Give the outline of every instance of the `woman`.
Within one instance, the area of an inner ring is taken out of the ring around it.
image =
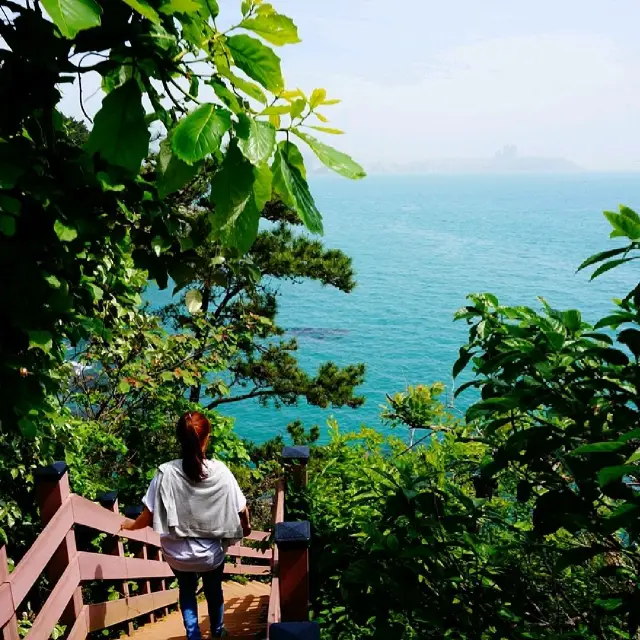
[[[151,526],[161,535],[161,544],[166,560],[176,575],[179,587],[179,600],[188,640],[201,640],[196,597],[198,575],[202,575],[204,591],[208,606],[212,637],[221,637],[225,634],[223,624],[224,605],[222,587],[225,553],[229,545],[238,541],[251,532],[246,501],[233,474],[222,462],[205,458],[212,425],[204,415],[196,411],[186,413],[177,423],[176,435],[181,448],[182,458],[160,465],[146,493],[143,513],[134,521],[126,520],[121,529],[133,530]]]

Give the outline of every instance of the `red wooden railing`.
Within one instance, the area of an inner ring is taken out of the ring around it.
[[[0,628],[3,640],[18,640],[17,612],[42,574],[46,572],[54,586],[26,635],[27,640],[48,640],[59,621],[70,628],[68,640],[82,640],[91,632],[159,611],[163,612],[178,601],[178,589],[168,589],[167,581],[175,576],[169,566],[162,558],[159,535],[149,528],[136,531],[121,531],[122,516],[118,515],[116,501],[111,510],[71,493],[65,465],[58,463],[37,477],[37,496],[45,529],[10,574],[8,568],[5,548],[0,546]],[[271,574],[272,550],[263,551],[239,545],[229,547],[227,554],[235,561],[225,565],[225,573],[263,576]],[[110,553],[96,553],[77,550],[74,525],[81,525],[116,537]],[[120,599],[84,605],[80,586],[84,581],[109,580],[121,581]],[[140,543],[139,557],[125,557],[121,537]],[[274,507],[276,517],[282,517],[284,501],[284,488],[279,484]],[[127,580],[143,580],[141,595],[128,595]],[[267,532],[253,532],[248,539],[262,541],[271,535]],[[264,565],[243,565],[240,558],[250,558],[264,561]],[[160,588],[152,589],[151,580],[159,582]]]

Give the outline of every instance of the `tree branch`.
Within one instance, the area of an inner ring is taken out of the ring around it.
[[[259,397],[265,397],[278,395],[276,391],[269,389],[262,390],[254,389],[254,390],[246,394],[230,397],[216,399],[208,405],[206,409],[210,410],[220,405],[236,402]]]

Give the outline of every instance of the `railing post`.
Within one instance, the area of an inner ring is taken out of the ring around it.
[[[103,507],[117,514],[119,513],[118,496],[118,491],[113,491],[102,494],[98,498],[98,503]],[[106,540],[104,552],[121,557],[125,558],[124,545],[120,537]],[[129,588],[127,580],[123,580],[118,593],[125,598],[129,598]],[[129,620],[127,623],[127,631],[130,636],[134,631],[134,627],[133,622]]]
[[[269,633],[269,640],[320,640],[320,632],[318,624],[314,622],[290,622],[288,623],[277,623],[270,626]]]
[[[301,488],[306,487],[308,479],[307,472],[307,465],[310,454],[309,446],[288,446],[283,448],[281,455],[283,461],[291,464],[290,472],[293,484],[296,488]]]
[[[124,512],[126,517],[135,520],[140,516],[144,509],[144,505],[137,505],[125,508]],[[152,592],[150,579],[141,579],[138,583],[142,582],[141,588],[140,590],[141,594],[148,594]],[[148,556],[147,547],[146,543],[141,543],[139,551],[135,554],[137,558],[141,558],[145,560],[149,559]],[[151,623],[155,622],[155,616],[153,612],[145,615]]]
[[[309,558],[310,524],[307,520],[298,522],[285,522],[277,523],[275,529],[275,542],[278,548],[280,600],[281,618],[282,622],[292,622],[307,621],[309,616]]]
[[[2,632],[2,640],[19,640],[19,636],[16,616],[15,612],[1,630]],[[2,541],[0,541],[0,588],[4,582],[8,582],[9,574],[6,547]],[[6,588],[9,588],[8,584]]]
[[[67,466],[64,462],[56,462],[49,466],[36,469],[34,476],[36,491],[36,497],[43,525],[47,524],[70,495],[70,490]],[[57,582],[69,564],[75,557],[77,553],[75,534],[73,527],[67,534],[50,561],[47,571],[50,579]],[[83,606],[81,588],[77,587],[61,618],[62,623],[72,626],[80,614]]]

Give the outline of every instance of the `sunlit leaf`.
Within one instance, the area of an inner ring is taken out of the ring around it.
[[[202,294],[198,289],[194,289],[187,292],[185,296],[185,303],[188,310],[190,314],[196,314],[200,312],[202,307],[203,301]]]
[[[316,126],[310,125],[309,128],[322,132],[335,135],[340,135],[345,134],[343,130],[327,127]]]
[[[364,169],[349,156],[325,144],[313,137],[303,132],[295,127],[292,132],[306,142],[325,166],[345,177],[352,179],[359,179],[366,176]]]
[[[101,21],[101,7],[93,0],[42,0],[42,5],[61,32],[67,38],[74,38],[79,31],[100,25]]]
[[[145,0],[124,0],[125,3],[152,22],[159,25],[161,21],[160,17],[154,8]]]
[[[170,0],[167,2],[163,3],[159,10],[159,11],[168,15],[173,15],[174,13],[189,14],[198,13],[201,9],[201,4],[195,0]]]
[[[296,25],[289,17],[274,12],[258,14],[256,17],[246,19],[241,22],[239,26],[252,31],[272,44],[279,46],[290,44],[294,44],[300,42]]]
[[[60,241],[65,242],[70,242],[77,238],[78,234],[77,230],[72,227],[67,225],[60,220],[56,220],[54,226],[54,230]]]
[[[310,107],[313,109],[319,105],[324,104],[327,94],[326,90],[322,88],[318,88],[313,91],[311,96],[309,100]]]

